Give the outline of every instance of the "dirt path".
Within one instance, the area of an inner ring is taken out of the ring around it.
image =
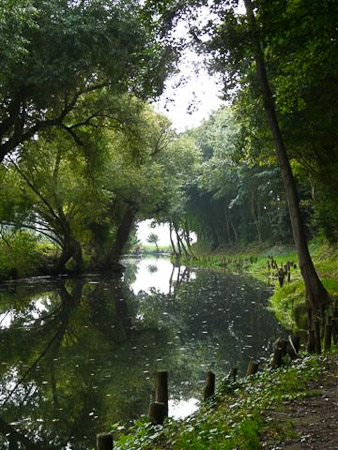
[[[276,411],[271,410],[266,412],[266,418],[272,425],[271,429],[276,430],[266,436],[262,445],[264,449],[275,450],[283,449],[292,450],[330,450],[334,449],[338,450],[338,359],[336,358],[330,362],[330,366],[324,378],[321,382],[311,384],[309,387],[310,392],[316,396],[304,398],[290,402],[284,404],[280,410]]]

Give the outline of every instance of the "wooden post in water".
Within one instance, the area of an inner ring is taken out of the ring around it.
[[[204,389],[204,401],[208,400],[208,399],[214,395],[215,391],[215,375],[213,372],[209,371],[207,372],[206,381],[206,385]]]
[[[315,340],[315,349],[317,354],[321,354],[321,345],[320,326],[320,322],[317,318],[314,322]]]
[[[326,352],[329,352],[331,349],[332,329],[331,316],[330,318],[329,316],[325,327],[325,329],[324,348]]]
[[[162,403],[166,406],[165,411],[165,417],[168,417],[168,372],[166,371],[157,371],[155,375],[156,379],[155,384],[155,403],[157,402]]]
[[[112,434],[108,433],[99,433],[101,434],[97,434],[96,441],[96,450],[112,450],[113,448],[113,439]]]
[[[258,371],[258,369],[259,363],[255,361],[251,360],[252,361],[249,361],[246,375],[248,376],[256,374]]]
[[[315,353],[315,331],[312,329],[311,328],[308,332],[308,338],[307,349],[308,353],[312,354]]]
[[[150,422],[155,425],[162,425],[164,420],[167,416],[167,405],[163,403],[159,402],[153,402],[150,404],[148,416],[149,415]]]

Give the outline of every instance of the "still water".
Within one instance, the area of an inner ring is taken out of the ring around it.
[[[109,430],[111,425],[119,421],[126,422],[146,413],[153,387],[153,374],[155,370],[169,370],[170,414],[177,417],[193,412],[201,396],[206,372],[211,369],[219,376],[226,375],[230,367],[237,366],[242,375],[249,359],[263,359],[269,352],[271,342],[279,333],[279,325],[266,307],[271,290],[268,286],[245,276],[173,266],[168,259],[146,259],[125,260],[126,270],[122,278],[117,277],[87,276],[75,279],[65,277],[32,279],[0,286],[0,448],[38,450],[53,449],[93,449],[96,433]]]

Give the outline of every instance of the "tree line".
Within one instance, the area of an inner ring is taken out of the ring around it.
[[[176,253],[192,253],[190,245],[192,231],[209,243],[211,249],[256,241],[274,243],[295,241],[310,305],[315,312],[327,303],[327,295],[314,270],[306,243],[308,237],[322,233],[333,243],[338,237],[338,209],[335,201],[337,157],[337,6],[329,0],[317,0],[310,3],[304,0],[246,1],[244,11],[236,1],[210,2],[203,0],[138,1],[128,0],[122,2],[54,0],[48,3],[38,0],[3,1],[0,12],[1,66],[0,84],[1,230],[2,259],[0,267],[2,277],[18,275],[18,260],[26,267],[39,265],[40,272],[59,273],[65,270],[109,270],[119,268],[119,259],[138,220],[149,218],[169,224]],[[210,70],[221,75],[227,105],[196,129],[177,135],[165,118],[154,112],[149,103],[163,92],[165,79],[174,71],[180,55],[186,46],[193,46],[204,55]],[[178,39],[173,31],[179,19],[187,22],[187,35]],[[200,11],[208,7],[208,21]]]

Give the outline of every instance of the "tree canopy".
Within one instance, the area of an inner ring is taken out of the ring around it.
[[[107,92],[119,93],[128,92],[145,99],[157,96],[162,90],[165,77],[172,68],[174,54],[168,46],[163,45],[156,39],[155,26],[150,16],[145,20],[139,2],[132,0],[117,2],[94,0],[83,2],[53,0],[48,2],[37,0],[15,2],[5,0],[1,3],[0,18],[1,49],[0,53],[1,67],[0,90],[0,159],[37,134],[51,127],[58,127],[77,139],[82,126],[116,116],[116,104],[105,101]],[[80,118],[76,113],[79,105],[83,110]],[[94,100],[92,92],[99,92]]]

